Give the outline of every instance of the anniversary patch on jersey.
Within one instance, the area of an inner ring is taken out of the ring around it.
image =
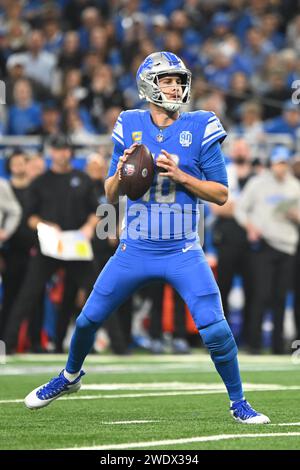
[[[180,144],[184,147],[189,147],[192,143],[192,136],[191,132],[187,131],[182,131],[180,134],[179,138]]]
[[[132,132],[132,141],[135,143],[142,143],[142,131],[136,131]]]

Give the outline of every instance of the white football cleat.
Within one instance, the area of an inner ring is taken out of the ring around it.
[[[51,402],[65,394],[68,394],[76,392],[80,389],[81,385],[81,377],[86,374],[82,370],[78,377],[72,382],[68,381],[64,376],[63,370],[58,376],[53,378],[47,383],[42,385],[35,389],[27,395],[24,401],[27,408],[32,409],[38,409],[49,405]]]
[[[266,416],[257,412],[251,406],[245,399],[243,399],[236,402],[234,402],[230,408],[230,412],[233,418],[238,422],[244,424],[270,424],[270,419]]]

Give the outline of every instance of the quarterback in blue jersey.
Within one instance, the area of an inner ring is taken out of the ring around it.
[[[227,135],[218,119],[213,112],[201,111],[185,113],[180,111],[181,106],[189,101],[191,85],[191,73],[174,53],[158,52],[147,57],[137,71],[137,84],[140,96],[149,102],[149,111],[133,110],[122,112],[117,121],[112,134],[114,145],[112,160],[105,186],[108,202],[117,203],[120,193],[121,169],[137,143],[144,143],[153,155],[158,171],[148,192],[138,201],[127,201],[125,224],[118,249],[99,275],[92,292],[76,322],[76,326],[71,342],[69,356],[65,369],[56,377],[31,392],[25,399],[26,406],[31,409],[44,407],[60,396],[79,390],[83,374],[82,365],[93,344],[96,331],[106,318],[137,289],[152,280],[163,280],[173,285],[187,304],[204,343],[209,351],[213,362],[228,391],[231,414],[236,421],[247,424],[265,424],[270,422],[268,417],[255,411],[244,398],[237,357],[237,346],[224,315],[217,284],[203,254],[197,231],[199,215],[198,200],[205,200],[221,205],[226,202],[228,193],[226,170],[220,144]]]

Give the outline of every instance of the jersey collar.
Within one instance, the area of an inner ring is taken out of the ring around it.
[[[170,137],[173,137],[182,119],[183,115],[183,112],[179,115],[178,119],[168,126],[164,128],[159,128],[159,126],[155,125],[151,117],[150,109],[145,112],[146,127],[150,135],[155,141],[157,143],[163,143],[167,141]]]

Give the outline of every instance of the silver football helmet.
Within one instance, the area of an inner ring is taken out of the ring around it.
[[[140,66],[136,75],[139,97],[164,108],[165,109],[172,112],[178,111],[181,105],[188,103],[190,99],[191,79],[191,73],[185,66],[182,60],[172,52],[156,52],[149,55]],[[177,98],[176,100],[168,100],[164,93],[160,89],[158,80],[163,76],[168,76],[171,75],[177,75],[181,77],[182,87],[182,96]]]

